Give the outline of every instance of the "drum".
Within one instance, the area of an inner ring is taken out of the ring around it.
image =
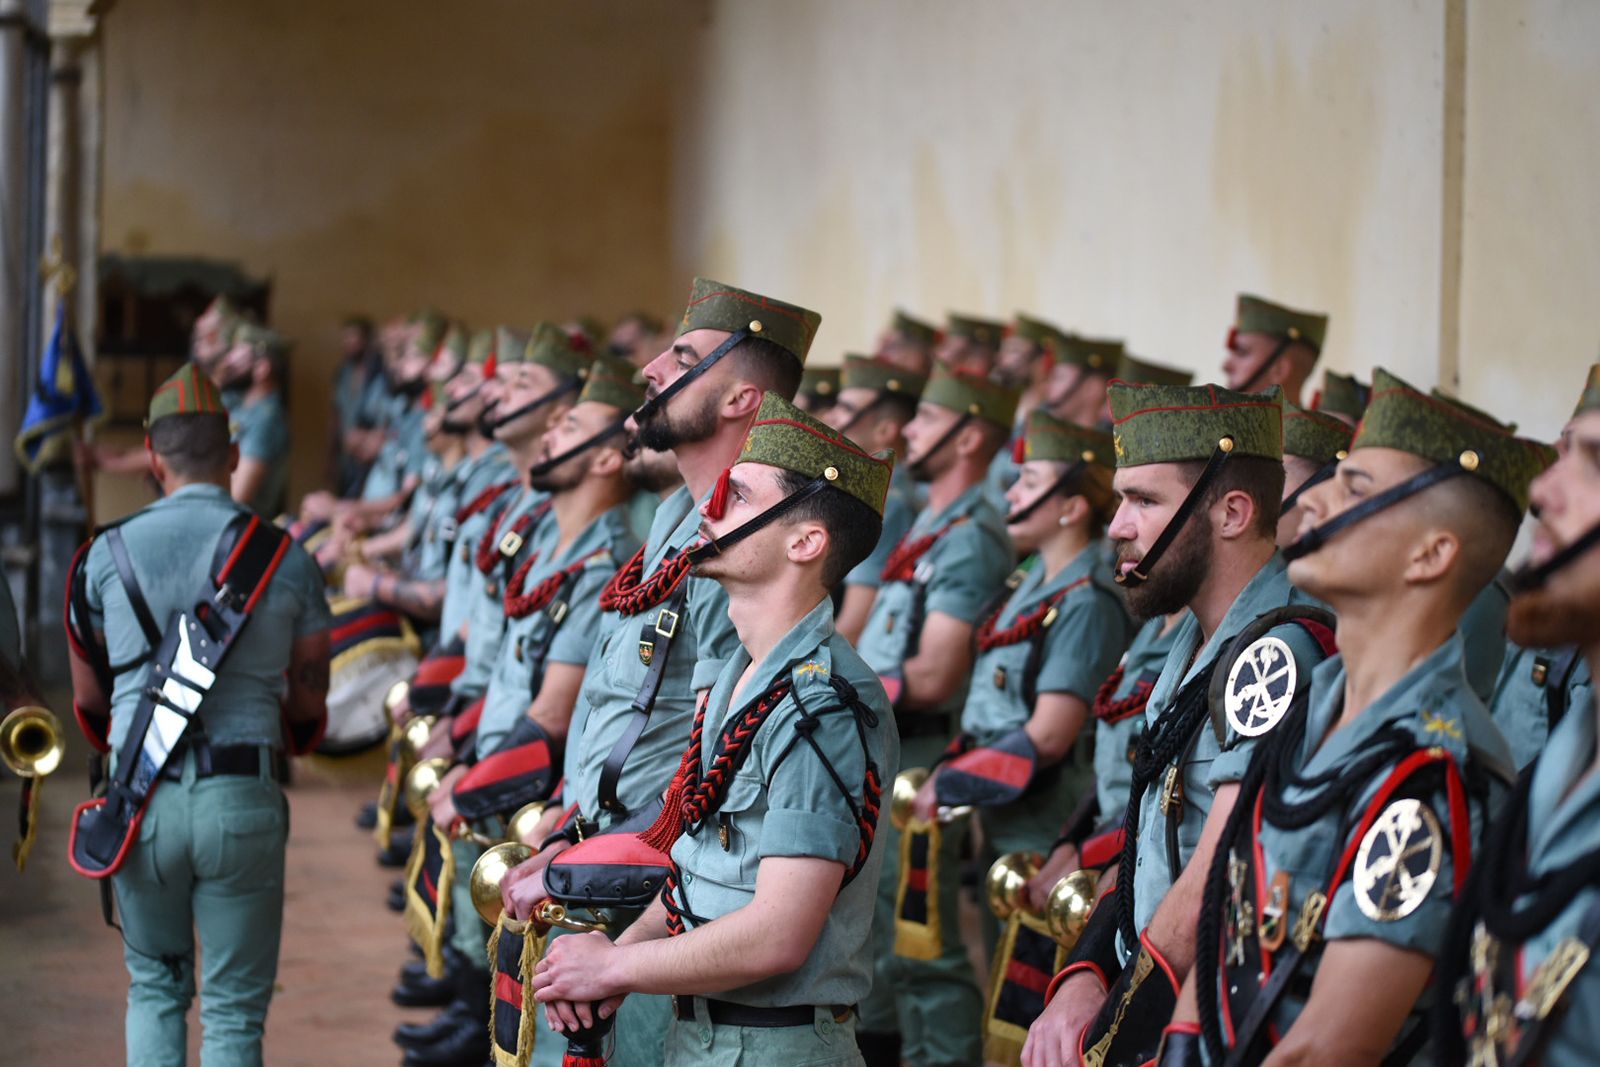
[[[327,700],[328,726],[318,752],[325,755],[346,755],[376,747],[388,737],[389,725],[383,697],[395,682],[409,678],[419,662],[420,641],[406,617],[394,610],[367,598],[330,597],[332,615],[330,687]]]

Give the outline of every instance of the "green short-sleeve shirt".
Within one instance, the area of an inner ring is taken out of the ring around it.
[[[459,700],[473,701],[485,693],[505,632],[506,622],[503,601],[505,584],[519,566],[535,553],[542,557],[552,551],[560,536],[552,511],[547,508],[548,494],[521,486],[507,491],[506,503],[492,522],[493,539],[498,545],[509,534],[517,531],[520,520],[526,517],[530,520],[520,533],[522,544],[513,556],[497,550],[489,574],[479,572],[480,584],[472,595],[463,670],[451,683],[452,695]],[[486,522],[481,533],[468,546],[475,558],[480,540],[492,525]]]
[[[474,549],[492,517],[489,512],[480,512],[463,522],[458,521],[455,514],[492,486],[513,480],[517,474],[506,460],[503,446],[496,445],[474,460],[466,461],[476,465],[465,474],[460,504],[454,513],[444,518],[440,534],[441,546],[447,549],[445,572],[445,594],[441,609],[440,630],[441,642],[452,638],[466,621],[482,587],[482,577],[474,562]]]
[[[201,706],[201,719],[212,744],[280,745],[282,741],[280,701],[294,641],[327,630],[331,623],[321,572],[302,547],[292,542]],[[170,616],[214,595],[212,562],[215,548],[230,520],[247,510],[232,500],[225,489],[212,485],[188,485],[143,509],[118,526],[142,591],[157,626],[164,629]],[[134,662],[151,651],[135,616],[103,533],[95,539],[84,563],[89,625],[103,632],[111,664]],[[116,748],[124,737],[150,672],[147,664],[117,675],[111,696],[111,744]]]
[[[549,663],[585,665],[600,635],[599,595],[608,580],[636,549],[625,504],[598,517],[558,555],[538,558],[522,585],[526,592],[556,574],[582,562],[561,602],[567,606],[559,624],[554,623],[549,610],[537,610],[517,619],[508,617],[485,696],[485,705],[476,734],[476,749],[480,758],[493,752],[537,696],[538,686]],[[541,657],[537,651],[549,642],[548,654]]]
[[[239,448],[241,459],[250,459],[264,464],[268,471],[249,504],[260,515],[271,519],[281,512],[287,483],[290,446],[290,433],[280,393],[275,392],[247,403],[242,401],[230,410],[230,425],[234,442]]]
[[[844,584],[876,588],[881,585],[881,573],[893,549],[911,527],[921,509],[914,480],[903,466],[897,465],[891,475],[890,487],[885,500],[882,531],[878,542],[872,553],[847,574]]]
[[[1260,738],[1240,737],[1224,720],[1224,735],[1220,742],[1210,722],[1202,723],[1184,761],[1182,772],[1182,813],[1177,829],[1177,854],[1169,854],[1168,816],[1161,811],[1161,781],[1149,785],[1141,803],[1134,886],[1135,925],[1142,930],[1153,916],[1158,905],[1195,850],[1218,786],[1242,779]],[[1285,562],[1276,553],[1246,585],[1224,617],[1217,630],[1202,647],[1198,622],[1191,613],[1178,625],[1171,652],[1145,709],[1146,730],[1174,706],[1183,686],[1203,672],[1209,674],[1224,648],[1257,618],[1279,606],[1316,603],[1289,583]],[[1298,624],[1288,623],[1269,630],[1266,636],[1278,638],[1289,647],[1301,685],[1309,678],[1311,669],[1324,658],[1319,644]]]
[[[1504,571],[1481,590],[1462,617],[1458,629],[1465,642],[1464,667],[1474,692],[1482,703],[1490,704],[1506,650],[1505,623],[1510,601],[1508,577]]]
[[[1094,762],[1100,826],[1121,825],[1132,783],[1133,750],[1145,726],[1144,706],[1122,715],[1106,714],[1096,707]],[[1145,622],[1133,639],[1121,663],[1123,674],[1110,696],[1112,712],[1117,701],[1126,701],[1142,690],[1147,698],[1161,673],[1179,629],[1178,623],[1165,630],[1166,616],[1159,616]]]
[[[1553,705],[1566,713],[1585,714],[1594,700],[1592,680],[1586,658],[1575,648],[1525,649],[1508,642],[1505,657],[1490,706],[1491,714],[1508,742],[1515,765],[1520,769],[1529,765],[1539,756],[1552,732],[1551,719]]]
[[[898,769],[898,743],[886,697],[874,674],[832,628],[832,605],[826,599],[803,618],[757,667],[735,706],[730,700],[733,688],[751,660],[743,648],[737,648],[725,665],[708,699],[703,737],[715,738],[728,719],[786,673],[795,687],[769,715],[752,739],[750,751],[711,821],[727,829],[728,848],[711,828],[680,837],[671,852],[681,872],[678,900],[690,913],[712,921],[752,902],[761,860],[770,857],[814,857],[850,866],[858,854],[862,836],[857,817],[869,757],[882,782],[891,782]],[[865,996],[871,985],[870,929],[883,852],[875,845],[857,876],[842,888],[806,961],[794,972],[719,994],[720,998],[756,1007],[855,1003]],[[847,681],[871,711],[859,721],[841,702],[830,680]],[[820,720],[812,735],[816,749],[799,737],[800,705]],[[709,765],[715,744],[707,741],[702,759]],[[851,793],[847,798],[826,765]]]
[[[656,800],[671,780],[688,739],[697,692],[710,689],[739,642],[727,615],[727,596],[714,580],[688,577],[685,601],[655,704],[648,721],[624,764],[617,786],[618,800],[631,812]],[[653,631],[662,607],[658,606],[627,616],[608,611],[600,623],[601,640],[591,655],[569,735],[565,763],[566,803],[578,803],[585,818],[600,819],[599,786],[604,763],[633,719],[632,705],[649,671],[639,647],[648,627]],[[644,581],[659,570],[668,553],[680,553],[699,540],[698,504],[684,487],[659,505],[644,551]],[[601,823],[609,826],[613,816],[606,814]]]

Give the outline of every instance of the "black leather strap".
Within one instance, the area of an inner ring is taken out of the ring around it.
[[[530,699],[538,696],[546,670],[546,662],[554,640],[570,613],[568,601],[568,595],[581,574],[581,570],[565,574],[550,602],[543,611],[550,623],[539,641],[527,654],[532,667],[530,679]]]
[[[669,401],[680,393],[740,344],[753,335],[748,328],[735,331],[703,359],[682,374],[666,388],[644,402],[631,414],[636,424],[641,424],[666,406]]]
[[[150,649],[154,650],[161,643],[162,633],[151,612],[139,582],[120,529],[112,528],[105,531],[104,535],[116,569],[132,610]]]
[[[619,419],[600,431],[565,451],[540,463],[533,465],[529,470],[529,478],[539,478],[574,457],[623,432],[625,428],[625,419]]]
[[[1194,484],[1156,541],[1132,570],[1115,574],[1115,580],[1123,586],[1138,586],[1147,581],[1151,571],[1170,546],[1199,505],[1211,483],[1217,476],[1232,450],[1232,438],[1225,438],[1214,451]]]
[[[1006,520],[1007,525],[1014,525],[1026,521],[1047,500],[1067,487],[1086,466],[1086,461],[1080,460],[1074,463],[1042,493],[1017,512],[1007,515]]]
[[[1469,473],[1458,463],[1443,463],[1434,466],[1344,511],[1309,531],[1283,550],[1283,557],[1290,562],[1320,549],[1335,535],[1385,509],[1442,482]]]
[[[805,1005],[774,1007],[758,1007],[709,998],[697,998],[704,1000],[709,1020],[716,1025],[762,1028],[775,1028],[813,1025],[817,1006]],[[674,1016],[681,1021],[692,1021],[696,1019],[694,996],[673,996]],[[854,1005],[833,1005],[825,1008],[837,1022],[843,1022],[856,1010]]]
[[[598,799],[601,809],[618,816],[626,815],[627,810],[618,797],[617,789],[626,761],[647,725],[662,684],[668,660],[677,636],[685,622],[683,618],[688,582],[685,578],[667,598],[657,611],[649,639],[652,645],[651,659],[643,682],[631,706],[632,716],[603,764],[598,789]]]
[[[197,755],[197,779],[219,776],[258,777],[263,770],[263,746],[241,745],[230,746],[190,745],[177,749],[163,770],[162,777],[168,780],[181,781],[183,768],[182,757],[186,748],[194,747]],[[283,782],[279,762],[268,749],[265,758],[267,771],[276,781]],[[204,760],[200,759],[199,753],[202,748],[208,753]]]
[[[1248,393],[1254,391],[1260,380],[1282,357],[1295,339],[1284,335],[1277,345],[1267,358],[1236,391]],[[1315,352],[1315,346],[1311,346]]]
[[[728,533],[695,546],[688,552],[692,561],[697,563],[716,556],[791,511],[803,501],[816,495],[831,484],[827,479],[818,477],[814,479],[803,487]]]
[[[1342,452],[1337,456],[1329,460],[1320,467],[1288,496],[1283,500],[1280,510],[1280,514],[1285,514],[1295,507],[1304,493],[1328,480],[1334,475],[1343,456]]]
[[[1600,523],[1575,540],[1542,564],[1523,568],[1512,577],[1510,585],[1513,594],[1527,592],[1543,587],[1552,575],[1569,565],[1600,542]]]
[[[920,468],[934,455],[949,443],[970,421],[972,417],[971,413],[963,412],[957,420],[944,434],[940,436],[930,448],[920,456],[909,462],[910,468],[914,471]]]
[[[573,378],[565,381],[553,389],[507,413],[496,413],[490,425],[491,431],[508,424],[514,420],[539,409],[560,398],[581,388],[582,378]]]

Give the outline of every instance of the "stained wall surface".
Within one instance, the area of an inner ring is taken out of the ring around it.
[[[108,250],[232,258],[274,281],[274,325],[296,339],[292,398],[295,462],[292,496],[314,486],[321,474],[338,321],[353,310],[384,317],[431,303],[478,326],[670,306],[688,283],[670,274],[669,172],[675,114],[673,63],[697,5],[532,3],[516,0],[445,4],[408,0],[319,0],[315,3],[217,3],[206,0],[135,0],[115,6],[104,22],[107,85],[103,245]]]

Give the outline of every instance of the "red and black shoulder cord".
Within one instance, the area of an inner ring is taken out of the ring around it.
[[[951,529],[966,521],[964,517],[959,517],[933,532],[911,540],[909,532],[902,537],[890,554],[880,574],[880,580],[885,583],[913,581],[917,564]]]
[[[1521,947],[1552,925],[1585,889],[1600,887],[1600,849],[1595,849],[1545,876],[1535,876],[1528,867],[1529,800],[1533,769],[1531,764],[1521,775],[1511,799],[1491,823],[1478,862],[1474,866],[1452,916],[1436,966],[1431,1033],[1438,1063],[1468,1062],[1465,1039],[1481,1032],[1487,1024],[1487,1007],[1470,959],[1471,948],[1478,926],[1499,945],[1499,973],[1492,976],[1497,990],[1517,990],[1523,987]],[[1557,1021],[1564,1003],[1541,1019],[1524,1022],[1515,1037],[1515,1045],[1539,1048],[1544,1034]],[[1581,921],[1577,936],[1592,946],[1600,936],[1596,923],[1600,908],[1592,905]]]
[[[1125,664],[1119,664],[1098,690],[1092,705],[1092,711],[1096,719],[1109,725],[1118,723],[1145,710],[1154,687],[1154,682],[1144,677],[1136,681],[1132,690],[1125,697],[1117,698],[1116,694],[1125,677]]]
[[[845,873],[841,889],[862,870],[874,839],[881,809],[882,783],[880,773],[868,750],[866,731],[877,726],[878,717],[847,681],[833,676],[828,680],[840,702],[813,714],[794,693],[790,667],[772,684],[726,723],[717,739],[710,767],[702,770],[703,734],[707,698],[703,696],[693,724],[690,742],[666,796],[661,814],[640,840],[670,857],[673,842],[684,833],[698,833],[704,821],[718,812],[735,774],[748,757],[754,737],[768,718],[786,697],[794,695],[800,717],[796,724],[796,735],[774,760],[775,769],[802,739],[809,743],[855,815],[860,836],[857,854]],[[842,711],[852,714],[867,758],[860,804],[812,736],[823,715]],[[706,920],[690,911],[679,899],[680,871],[672,862],[662,893],[670,936],[685,933],[685,918],[701,926]]]
[[[1224,919],[1231,895],[1230,860],[1243,858],[1258,914],[1267,894],[1259,831],[1264,821],[1288,830],[1303,829],[1337,811],[1349,811],[1355,798],[1381,774],[1384,780],[1359,819],[1342,821],[1346,844],[1323,891],[1330,904],[1346,878],[1367,832],[1396,794],[1427,798],[1446,795],[1450,825],[1446,834],[1458,898],[1472,865],[1472,833],[1467,791],[1488,808],[1488,779],[1469,761],[1466,785],[1449,751],[1421,744],[1412,732],[1394,725],[1377,732],[1353,765],[1303,777],[1293,766],[1302,747],[1307,723],[1303,696],[1259,747],[1241,783],[1239,794],[1220,835],[1204,887],[1196,940],[1196,973],[1207,977],[1196,984],[1198,1019],[1210,1062],[1221,1063],[1227,1057],[1238,1021],[1217,990],[1227,977],[1223,966]],[[1250,943],[1251,965],[1262,983],[1271,972],[1273,951],[1262,945],[1258,931]],[[1414,1023],[1396,1046],[1402,1054],[1394,1062],[1410,1062],[1427,1030]],[[1290,787],[1310,798],[1294,805],[1282,800]],[[1290,966],[1303,965],[1308,953],[1290,959]],[[1293,924],[1295,916],[1288,913],[1279,922]]]
[[[513,557],[505,557],[500,550],[500,546],[505,537],[514,534],[523,539],[529,529],[550,510],[551,502],[547,497],[531,508],[516,520],[509,531],[502,533],[500,528],[505,518],[504,511],[492,521],[476,546],[475,563],[480,573],[486,576],[490,575],[497,561],[504,559],[508,564]]]
[[[692,560],[688,553],[671,550],[653,575],[648,579],[643,578],[645,547],[641,546],[631,559],[617,572],[602,590],[600,604],[602,611],[613,611],[624,616],[631,616],[650,609],[666,600],[677,588],[688,574]]]
[[[510,480],[489,486],[456,512],[455,519],[458,527],[474,516],[484,511],[494,503],[507,491],[518,484],[518,480]]]
[[[602,548],[585,556],[563,569],[548,576],[530,590],[525,590],[526,580],[540,554],[536,552],[520,566],[507,583],[503,599],[505,613],[508,619],[521,619],[547,607],[562,589],[597,558],[609,555],[609,550]]]

